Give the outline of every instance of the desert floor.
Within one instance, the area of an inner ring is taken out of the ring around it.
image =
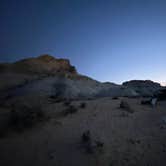
[[[140,99],[124,98],[115,99],[107,98],[100,98],[100,99],[77,101],[72,101],[71,104],[77,108],[78,112],[64,116],[54,116],[59,112],[63,111],[66,107],[63,102],[57,103],[50,103],[45,107],[45,111],[50,112],[50,119],[46,122],[42,122],[33,128],[20,133],[14,132],[0,139],[0,166],[166,166],[166,102],[159,102],[156,108],[146,105],[140,105]],[[104,143],[103,147],[99,149],[95,148],[93,153],[87,153],[84,145],[81,141],[81,135],[85,130],[90,130],[92,141],[98,140]],[[131,113],[124,109],[119,108],[121,99],[127,101],[134,112]],[[85,108],[80,108],[80,103],[85,102],[86,104]]]

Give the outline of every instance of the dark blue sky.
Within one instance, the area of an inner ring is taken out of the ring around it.
[[[28,57],[36,56],[47,53],[62,58],[68,58],[80,73],[90,76],[101,81],[108,81],[120,83],[126,80],[135,79],[150,79],[162,82],[166,81],[166,0],[25,0],[0,0],[0,17],[1,21],[0,36],[0,61],[12,61]]]

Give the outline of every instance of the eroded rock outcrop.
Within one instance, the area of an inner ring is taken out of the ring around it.
[[[0,66],[0,91],[22,86],[30,82],[35,80],[42,79],[49,76],[56,76],[75,77],[77,74],[75,67],[71,65],[69,60],[67,59],[59,59],[49,55],[41,55],[41,56],[33,58],[29,58],[25,59],[12,63],[1,63]]]
[[[34,58],[30,58],[18,61],[14,63],[1,64],[0,67],[0,71],[3,72],[13,72],[27,74],[36,74],[45,75],[43,74],[53,75],[59,73],[69,73],[76,74],[77,72],[74,66],[71,65],[69,60],[65,59],[59,59],[52,57],[54,56],[46,55],[41,55],[41,56]]]
[[[146,96],[144,97],[148,96],[146,97],[150,96],[153,96],[155,92],[159,90],[161,87],[162,86],[158,83],[154,82],[150,80],[133,80],[125,82],[122,85],[127,88],[129,88],[133,90],[140,96]]]
[[[43,55],[34,58],[30,58],[11,63],[0,64],[0,91],[3,91],[3,95],[0,95],[4,99],[9,98],[9,96],[24,96],[28,95],[49,96],[57,96],[63,98],[72,98],[76,99],[81,98],[107,97],[117,97],[121,96],[130,97],[149,96],[153,96],[154,92],[160,88],[160,84],[149,81],[135,80],[123,83],[123,85],[117,85],[112,83],[106,82],[107,83],[102,83],[91,78],[80,74],[76,71],[75,67],[71,65],[69,60],[65,59],[59,59],[49,55]]]

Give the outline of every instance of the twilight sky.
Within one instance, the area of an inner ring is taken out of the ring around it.
[[[0,18],[1,22],[0,35],[0,62],[13,61],[21,58],[25,58],[47,53],[60,58],[66,58],[70,59],[71,63],[76,66],[78,72],[89,76],[100,81],[109,81],[119,83],[127,80],[136,79],[149,79],[161,82],[166,82],[166,0],[0,0]]]

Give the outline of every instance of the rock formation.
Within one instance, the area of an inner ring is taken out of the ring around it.
[[[158,83],[154,82],[150,80],[132,80],[130,81],[124,82],[122,85],[125,87],[132,89],[141,96],[153,96],[153,94],[161,88],[161,85]]]
[[[54,56],[46,55],[42,55],[36,58],[30,58],[18,61],[14,63],[2,64],[0,64],[0,72],[13,72],[27,74],[50,75],[54,75],[58,73],[69,73],[76,74],[77,72],[75,68],[75,67],[70,64],[69,60],[65,59],[59,59],[52,57]]]
[[[58,96],[62,98],[80,98],[103,97],[115,97],[124,96],[128,97],[147,96],[152,96],[156,90],[160,89],[160,85],[151,81],[147,81],[135,80],[123,83],[122,85],[118,85],[113,83],[106,82],[102,83],[86,76],[80,75],[77,71],[74,66],[71,65],[69,60],[65,59],[59,59],[49,55],[41,55],[41,56],[33,58],[24,59],[13,63],[8,63],[0,64],[0,91],[3,92],[0,96],[6,95],[4,96],[30,95],[34,95],[34,94],[42,96]]]

